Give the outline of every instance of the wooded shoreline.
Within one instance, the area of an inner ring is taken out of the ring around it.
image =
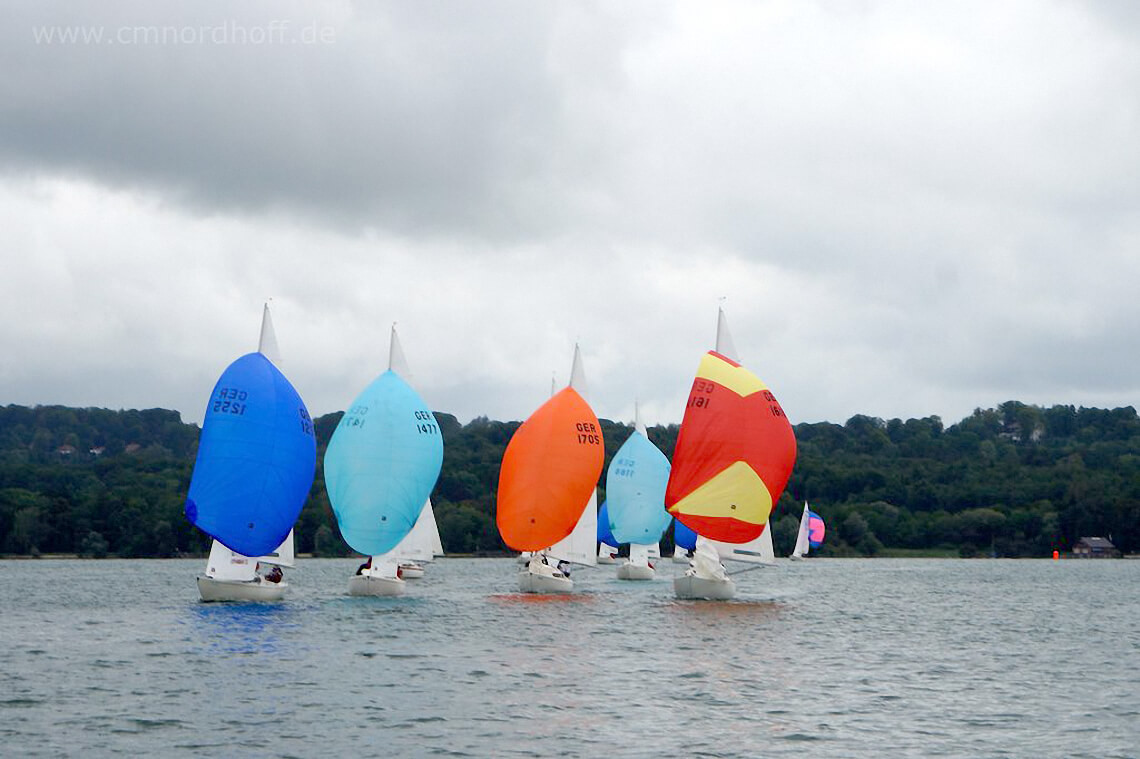
[[[828,522],[828,537],[818,556],[871,556],[916,552],[968,557],[1048,557],[1055,549],[1066,554],[1081,536],[1107,536],[1124,554],[1140,552],[1140,421],[1133,406],[1109,410],[1063,406],[1045,408],[1009,401],[993,409],[981,409],[949,428],[936,416],[902,421],[855,415],[842,425],[825,422],[795,424],[798,458],[787,488],[772,514],[771,527],[777,555],[790,553],[804,499]],[[0,551],[9,556],[32,554],[139,557],[206,556],[209,540],[188,523],[182,513],[200,430],[174,412],[160,409],[118,411],[50,406],[24,407],[0,407]],[[432,496],[444,548],[450,554],[507,554],[494,521],[495,492],[503,449],[520,422],[500,422],[481,417],[462,425],[450,414],[435,412],[445,442],[443,469]],[[298,552],[318,556],[353,555],[340,538],[324,487],[321,458],[341,413],[314,420],[319,455],[316,476],[295,530]],[[632,430],[632,425],[602,419],[606,464]],[[649,438],[670,458],[679,426],[649,427]],[[662,549],[672,552],[671,533],[665,533]],[[605,497],[603,476],[598,502]]]

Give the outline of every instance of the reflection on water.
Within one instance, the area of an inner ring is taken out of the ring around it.
[[[195,603],[188,606],[188,613],[182,621],[191,640],[198,641],[213,653],[272,653],[281,651],[283,637],[290,629],[298,626],[296,609],[285,603],[238,602],[234,603]]]
[[[727,602],[676,601],[668,563],[653,582],[618,582],[611,567],[575,572],[576,593],[546,596],[517,593],[511,560],[449,560],[437,562],[399,598],[351,598],[345,594],[352,560],[301,560],[282,603],[201,604],[193,581],[201,562],[0,562],[0,590],[6,603],[0,622],[0,754],[13,755],[308,756],[354,752],[371,745],[392,756],[706,756],[878,757],[883,756],[1130,756],[1139,742],[1140,699],[1131,680],[1140,663],[1139,562],[888,561],[809,560],[739,576],[737,598]]]
[[[519,593],[509,594],[496,594],[489,596],[490,600],[501,603],[510,604],[536,604],[540,605],[553,604],[586,604],[592,601],[592,594],[580,592],[574,593],[544,594],[528,593]]]

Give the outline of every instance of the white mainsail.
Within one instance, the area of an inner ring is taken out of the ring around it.
[[[790,558],[796,559],[801,558],[806,555],[809,549],[809,505],[805,502],[803,511],[800,522],[795,545]]]
[[[263,307],[263,317],[259,339],[258,351],[267,358],[270,362],[279,367],[281,366],[281,359],[270,313],[267,302]]]
[[[291,529],[282,543],[273,551],[268,554],[255,558],[258,563],[274,565],[287,568],[291,568],[295,566],[295,556],[294,531]]]
[[[544,552],[548,557],[586,566],[597,566],[597,554],[595,548],[597,544],[597,495],[595,489],[573,530],[570,534]]]
[[[429,562],[433,560],[435,556],[443,553],[431,503],[430,498],[421,511],[412,529],[404,539],[387,555],[402,561]]]
[[[726,316],[722,308],[718,310],[718,320],[716,340],[716,352],[734,361],[740,361],[735,345],[728,327]]]
[[[216,580],[242,582],[251,581],[255,578],[257,560],[234,552],[218,541],[213,539],[207,565],[206,576]]]
[[[750,563],[768,565],[776,563],[769,524],[764,530],[760,536],[744,544],[733,544],[709,540],[715,547],[721,559]]]
[[[652,546],[643,544],[637,544],[631,543],[629,546],[629,563],[638,566],[648,566],[650,558],[657,558],[651,551],[652,548],[656,548],[656,545]]]

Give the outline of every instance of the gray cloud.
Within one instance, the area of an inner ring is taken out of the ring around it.
[[[1136,300],[1140,150],[1140,32],[1122,4],[1014,3],[925,7],[904,3],[761,5],[750,3],[336,3],[148,4],[47,3],[18,7],[0,33],[0,207],[6,275],[0,283],[0,350],[20,358],[0,368],[0,402],[175,407],[193,419],[223,364],[254,346],[261,299],[272,295],[286,368],[316,414],[339,409],[383,366],[388,323],[399,320],[418,384],[435,407],[461,415],[522,418],[546,396],[552,372],[565,382],[573,343],[581,340],[599,414],[628,419],[638,397],[648,420],[677,421],[699,353],[711,345],[716,304],[723,296],[743,358],[774,388],[794,421],[940,414],[949,420],[998,402],[1132,404],[1140,382]],[[107,34],[101,44],[45,40],[64,29]],[[180,39],[152,45],[135,37],[170,30]],[[329,37],[320,44],[298,44],[309,33]]]

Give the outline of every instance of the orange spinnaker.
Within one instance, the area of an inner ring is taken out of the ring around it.
[[[796,447],[794,432],[778,402],[763,382],[745,368],[712,350],[703,358],[690,394],[675,449],[665,501],[667,510],[688,527],[706,538],[732,543],[745,543],[759,536],[767,525],[768,517],[785,486],[795,463]]]
[[[601,430],[596,417],[589,405],[575,389],[567,387],[555,395],[537,410],[516,430],[505,451],[500,472],[497,496],[497,524],[504,542],[515,551],[536,551],[547,548],[571,533],[597,485],[602,469],[604,456]]]

